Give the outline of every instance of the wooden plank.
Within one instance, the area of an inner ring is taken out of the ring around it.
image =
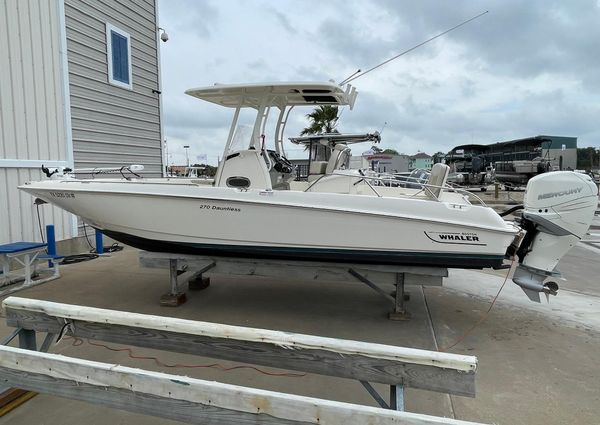
[[[11,388],[8,389],[0,393],[0,408],[2,408],[3,407],[24,395],[28,393],[27,392],[26,390]]]
[[[0,394],[0,417],[2,417],[19,406],[38,394],[35,392],[18,389],[10,388]]]
[[[419,275],[411,273],[405,273],[405,285],[408,286],[414,285],[431,286],[443,286],[443,278],[448,276],[439,276],[423,275]]]
[[[182,261],[195,268],[211,262],[226,264],[234,270],[235,266],[245,269],[252,266],[266,266],[271,269],[275,266],[296,267],[304,269],[308,268],[327,269],[341,269],[345,274],[349,267],[359,270],[365,271],[374,271],[386,273],[410,273],[418,275],[427,275],[447,277],[448,273],[447,268],[433,267],[402,266],[386,265],[377,265],[345,263],[281,260],[237,258],[234,259],[226,257],[210,256],[200,256],[171,253],[164,253],[140,251],[139,255],[140,263],[143,267],[154,268],[168,268],[169,259],[175,259]]]
[[[352,268],[368,279],[379,284],[395,284],[395,273],[405,273],[406,279],[406,285],[442,286],[442,278],[448,276],[447,268],[403,266],[393,266],[341,263],[311,262],[283,260],[234,259],[225,257],[199,256],[180,254],[147,252],[141,251],[139,255],[140,266],[148,268],[168,268],[170,260],[176,259],[180,265],[185,265],[189,271],[198,271],[211,264],[215,264],[208,273],[247,276],[247,275],[278,278],[315,281],[354,282],[348,276],[348,269]]]
[[[66,320],[73,321],[74,336],[123,344],[184,353],[287,369],[393,385],[403,383],[405,386],[460,395],[475,396],[475,373],[477,362],[475,357],[314,336],[185,320],[167,317],[146,315],[18,298],[9,296],[4,302],[8,325],[44,332],[60,333]]]
[[[446,424],[461,425],[467,422],[412,413],[402,412],[262,390],[137,369],[115,365],[8,347],[0,347],[0,377],[14,386],[58,396],[96,403],[118,408],[196,424],[222,425],[234,423],[239,424],[280,424],[359,425],[367,424],[376,425],[399,424],[423,425]]]

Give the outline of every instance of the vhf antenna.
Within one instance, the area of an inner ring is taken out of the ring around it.
[[[380,132],[379,130],[379,134],[380,136],[383,132],[383,131],[388,124],[388,123],[389,122],[385,121],[381,128]]]
[[[351,75],[338,84],[341,85],[348,83],[360,77],[365,75],[374,70],[404,55],[434,40],[484,15],[488,13],[488,11],[485,11],[453,27],[430,38],[410,48],[391,58],[386,60],[362,73],[360,69],[359,69]]]

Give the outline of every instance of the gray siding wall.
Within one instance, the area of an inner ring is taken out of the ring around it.
[[[39,168],[0,168],[0,244],[22,241],[39,242],[45,239],[45,226],[52,223],[55,227],[56,240],[70,239],[73,235],[73,228],[72,215],[57,207],[47,204],[36,207],[34,203],[34,197],[17,189],[18,186],[30,181],[37,181],[46,179]]]
[[[63,80],[65,70],[62,66],[59,0],[1,0],[0,5],[0,244],[19,241],[41,241],[33,197],[18,190],[17,186],[29,181],[42,179],[40,166],[70,166],[70,157],[67,145],[66,110]],[[43,205],[39,207],[41,225],[54,224],[57,238],[64,239],[71,236],[72,228],[71,215],[51,205]]]
[[[65,10],[67,37],[74,160],[76,168],[101,167],[110,167],[133,164],[140,164],[145,166],[143,174],[147,176],[162,176],[162,151],[159,94],[151,92],[159,89],[156,13],[154,0],[65,0]],[[107,22],[131,35],[132,91],[108,83],[106,31]]]

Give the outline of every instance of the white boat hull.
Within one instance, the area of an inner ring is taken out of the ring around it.
[[[89,224],[121,242],[146,250],[259,258],[286,258],[298,260],[340,261],[388,264],[436,265],[445,267],[478,268],[501,265],[507,248],[518,232],[517,228],[505,222],[490,208],[470,205],[414,199],[290,191],[264,191],[200,186],[188,183],[183,184],[114,180],[49,180],[20,186],[27,192],[82,217]],[[255,223],[266,223],[263,228]]]

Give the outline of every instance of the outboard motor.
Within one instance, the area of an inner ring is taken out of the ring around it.
[[[588,232],[598,204],[598,188],[591,178],[584,174],[568,171],[557,171],[538,175],[529,180],[525,194],[521,226],[526,232],[517,251],[519,263],[512,280],[522,288],[531,300],[540,302],[540,292],[555,295],[558,290],[558,284],[552,280],[544,281],[549,277],[559,277],[560,273],[556,269],[557,262]]]

